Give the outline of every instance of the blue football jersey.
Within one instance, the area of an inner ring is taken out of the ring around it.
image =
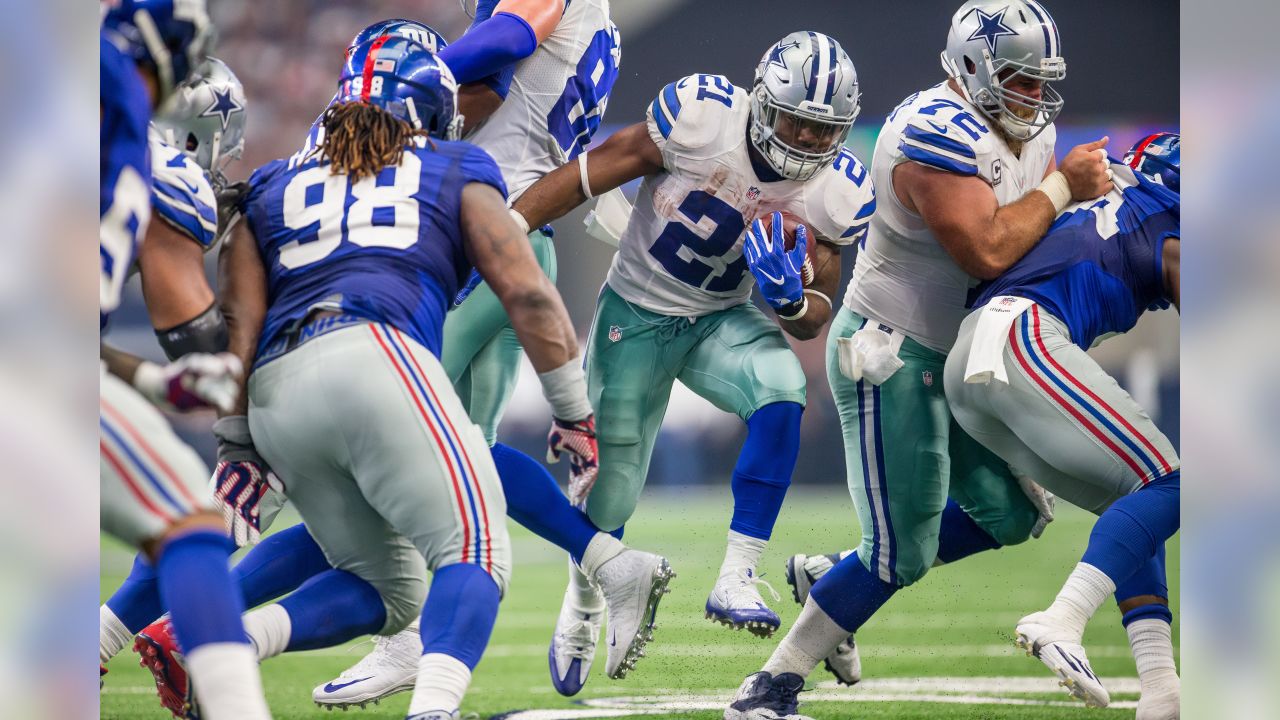
[[[150,218],[150,197],[151,173],[149,168],[147,131],[150,118],[150,99],[134,62],[102,36],[100,46],[100,320],[104,326],[107,315],[119,305],[125,280]]]
[[[245,215],[255,236],[268,273],[269,307],[260,341],[259,352],[317,308],[333,309],[396,327],[439,356],[444,315],[472,267],[466,255],[459,223],[462,188],[470,182],[482,182],[506,193],[498,167],[484,151],[469,143],[432,140],[405,152],[400,164],[353,184],[346,175],[334,175],[326,158],[304,152],[267,164],[252,175],[244,202]]]
[[[1180,195],[1112,160],[1116,189],[1096,201],[1073,205],[1060,214],[1043,239],[1017,263],[997,279],[978,285],[972,308],[984,305],[994,296],[1011,295],[1031,299],[1067,324],[1073,342],[1086,350],[1101,336],[1131,330],[1144,310],[1168,308],[1162,272],[1162,250],[1165,239],[1180,235]]]

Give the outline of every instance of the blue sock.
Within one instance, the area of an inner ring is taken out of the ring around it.
[[[1165,548],[1162,544],[1156,554],[1150,558],[1128,579],[1117,585],[1115,596],[1117,603],[1136,597],[1146,595],[1167,599],[1168,595],[1167,581],[1165,567]]]
[[[473,671],[487,646],[497,615],[500,598],[498,586],[490,576],[479,566],[467,563],[459,563],[439,568],[435,572],[423,610],[420,626],[424,653],[442,653],[462,662]]]
[[[386,621],[385,606],[380,595],[372,585],[352,573],[335,569],[330,569],[306,581],[297,591],[280,601],[279,605],[287,611],[290,618],[291,634],[286,651],[309,650],[334,646],[363,635],[373,634],[381,630]]]
[[[1152,480],[1143,488],[1117,500],[1100,516],[1094,526],[1082,561],[1100,569],[1119,587],[1141,569],[1179,528],[1180,518],[1180,471],[1175,471],[1169,475]]]
[[[232,570],[232,575],[242,592],[246,607],[251,608],[277,598],[298,588],[304,581],[331,568],[321,549],[301,523],[265,537],[256,546],[252,548]]]
[[[507,515],[539,536],[570,553],[575,562],[581,562],[582,555],[593,536],[599,531],[590,521],[584,512],[572,506],[551,475],[543,465],[527,455],[511,447],[496,443],[491,450],[507,502]]]
[[[747,421],[748,433],[732,476],[731,487],[734,499],[734,507],[730,529],[753,538],[766,540],[770,537],[789,485],[799,451],[800,423],[804,407],[795,402],[779,402],[764,406],[755,411]]]
[[[944,563],[954,562],[982,551],[997,549],[1002,547],[991,535],[984,530],[952,499],[949,499],[942,514],[937,556],[938,560]]]
[[[897,586],[884,582],[864,567],[857,553],[853,552],[840,561],[817,582],[810,591],[810,598],[840,626],[851,633],[855,632],[897,592]]]
[[[1157,603],[1152,603],[1135,608],[1125,612],[1122,618],[1122,622],[1123,626],[1128,627],[1132,622],[1143,619],[1157,619],[1162,620],[1166,623],[1171,624],[1173,619],[1172,612],[1167,604]]]
[[[233,546],[228,536],[222,532],[200,529],[178,535],[164,544],[155,567],[162,600],[171,613],[172,624],[180,644],[187,653],[210,643],[248,643],[241,619],[244,608],[242,600],[232,581],[228,567],[228,559]]]
[[[137,633],[160,617],[165,612],[160,596],[159,585],[155,570],[142,554],[138,554],[135,558],[130,574],[105,604],[116,616],[132,635]]]

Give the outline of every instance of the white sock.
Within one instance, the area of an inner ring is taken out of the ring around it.
[[[740,570],[747,569],[754,576],[756,567],[767,545],[767,541],[749,536],[730,530],[727,535],[727,547],[725,557],[720,570],[720,577],[734,574]]]
[[[1170,624],[1158,618],[1144,618],[1130,623],[1126,628],[1142,688],[1155,687],[1167,688],[1170,682],[1180,684],[1173,655]]]
[[[581,568],[588,578],[594,578],[600,566],[625,551],[627,547],[618,539],[606,533],[598,532],[593,537],[583,554]]]
[[[271,716],[265,701],[257,661],[252,647],[244,643],[210,643],[199,647],[186,654],[186,666],[202,710],[201,717],[211,720],[270,720]]]
[[[762,669],[774,675],[789,672],[805,677],[848,636],[849,632],[841,627],[822,610],[816,602],[807,602],[792,628],[779,644]]]
[[[1091,617],[1116,590],[1116,586],[1106,574],[1094,566],[1080,562],[1073,571],[1052,604],[1047,611],[1066,623],[1078,636],[1082,636],[1085,627]]]
[[[570,582],[566,592],[566,596],[576,608],[593,609],[601,606],[603,601],[601,592],[579,565],[570,558],[568,560]]]
[[[109,607],[103,604],[100,608],[100,662],[104,665],[117,654],[132,640],[133,636]]]
[[[417,678],[408,713],[410,715],[436,710],[452,712],[458,709],[469,685],[471,678],[471,671],[465,664],[453,657],[440,653],[430,653],[422,656],[419,661]]]
[[[291,620],[286,610],[278,604],[273,604],[247,612],[243,618],[244,628],[260,661],[282,654],[285,650],[291,637]]]

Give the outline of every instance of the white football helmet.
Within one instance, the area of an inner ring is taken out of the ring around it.
[[[195,76],[178,87],[171,105],[164,114],[156,117],[154,122],[166,143],[185,152],[205,171],[216,191],[226,185],[224,169],[231,160],[240,158],[243,152],[247,102],[242,84],[228,66],[220,60],[210,57],[197,70]]]
[[[837,41],[821,33],[799,31],[791,33],[775,44],[765,53],[756,69],[751,96],[750,140],[776,172],[790,180],[805,181],[833,162],[860,110],[860,94],[854,64]],[[797,145],[798,135],[807,130],[811,141]]]
[[[1012,139],[1025,141],[1035,137],[1052,123],[1063,107],[1063,99],[1048,83],[1066,78],[1066,63],[1061,54],[1061,44],[1056,22],[1036,0],[971,0],[960,7],[952,19],[945,50],[941,54],[942,65],[949,76],[955,79],[968,99],[989,119],[998,123]],[[1016,74],[1043,82],[1041,99],[1035,100],[1002,87]],[[1035,113],[1029,118],[1019,117],[1013,108],[1029,109]]]

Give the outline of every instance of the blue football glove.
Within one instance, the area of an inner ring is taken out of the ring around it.
[[[772,232],[767,234],[761,220],[757,219],[752,223],[744,244],[744,256],[766,302],[776,310],[800,303],[803,299],[803,286],[802,271],[807,251],[807,230],[804,225],[797,225],[795,246],[790,252],[785,249],[784,223],[780,212],[773,212],[772,217]]]
[[[454,308],[459,307],[481,283],[483,280],[478,272],[473,269],[464,286],[460,288],[454,299],[453,304]]]

